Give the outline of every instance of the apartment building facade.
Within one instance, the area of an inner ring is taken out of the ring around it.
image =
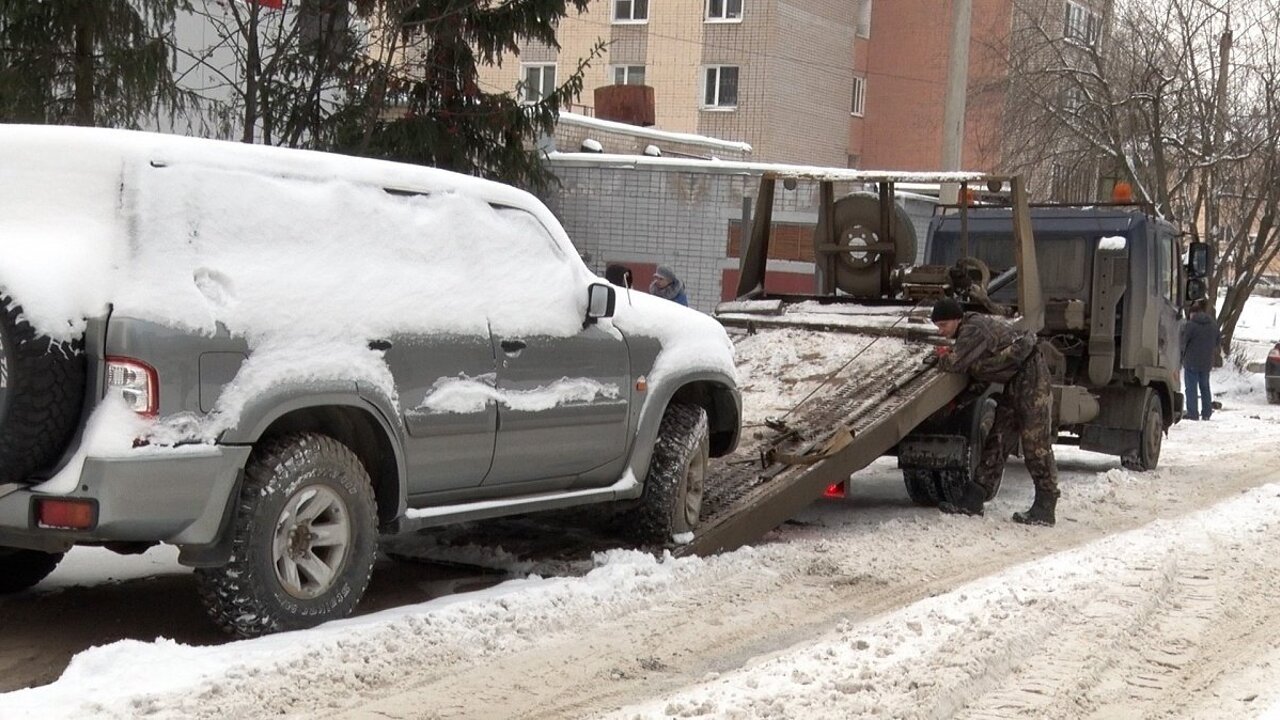
[[[644,84],[654,88],[656,128],[750,143],[754,160],[890,170],[941,170],[943,109],[951,40],[952,0],[595,0],[586,13],[564,18],[559,31],[560,50],[534,42],[498,67],[482,70],[482,81],[490,88],[537,98],[568,76],[600,40],[608,44],[604,54],[587,69],[580,111],[592,112],[594,89],[609,84]],[[1001,124],[1007,115],[1002,80],[1009,67],[1010,38],[1018,4],[1022,15],[1042,16],[1047,25],[1061,24],[1064,37],[1098,32],[1107,0],[972,0],[971,27],[962,168],[992,172],[1001,168]]]
[[[656,128],[750,143],[754,159],[845,167],[849,158],[848,142],[855,73],[853,48],[860,18],[868,19],[872,0],[596,0],[584,14],[563,19],[558,35],[560,51],[538,43],[525,46],[518,57],[507,57],[500,68],[485,68],[481,78],[489,88],[516,91],[535,98],[566,77],[601,39],[609,43],[606,54],[587,70],[582,103],[591,106],[594,88],[613,83],[645,84],[654,88]]]

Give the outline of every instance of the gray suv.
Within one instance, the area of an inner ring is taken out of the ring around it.
[[[531,195],[507,186],[422,167],[124,131],[0,126],[0,239],[8,259],[0,268],[0,592],[16,592],[39,583],[73,545],[99,545],[128,554],[158,543],[176,544],[215,623],[240,637],[305,627],[349,614],[366,588],[381,536],[466,521],[597,504],[602,517],[643,545],[680,543],[698,526],[707,458],[731,453],[739,438],[741,409],[728,338],[718,323],[692,310],[603,283],[584,266],[555,217]]]

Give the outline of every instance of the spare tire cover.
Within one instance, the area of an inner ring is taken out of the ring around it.
[[[836,285],[841,290],[854,296],[875,296],[880,294],[880,264],[886,259],[882,254],[859,251],[859,247],[879,242],[889,236],[880,226],[880,202],[878,194],[869,192],[855,192],[836,200],[833,209],[836,243],[850,250],[837,255],[836,270]],[[914,226],[905,208],[895,203],[892,217],[895,254],[895,264],[914,264],[916,252],[916,238]],[[825,228],[820,218],[814,239],[825,238]]]
[[[0,484],[28,481],[34,472],[52,465],[60,457],[72,438],[81,414],[85,392],[86,364],[82,338],[69,342],[55,342],[38,334],[22,316],[22,308],[7,294],[0,290]]]

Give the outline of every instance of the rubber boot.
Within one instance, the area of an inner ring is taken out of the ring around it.
[[[984,512],[983,507],[986,495],[982,488],[975,483],[969,482],[965,486],[957,504],[946,501],[939,502],[938,508],[942,512],[948,514],[961,514],[973,516],[981,516]]]
[[[1030,509],[1025,512],[1015,512],[1012,517],[1013,521],[1029,525],[1054,526],[1056,522],[1055,513],[1059,493],[1051,493],[1037,489],[1033,503]]]

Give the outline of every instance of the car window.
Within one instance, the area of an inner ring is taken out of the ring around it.
[[[129,308],[138,317],[191,328],[206,328],[219,322],[246,334],[285,332],[297,335],[332,333],[337,327],[354,336],[381,337],[391,333],[485,333],[571,335],[580,331],[585,305],[585,274],[580,264],[530,212],[495,207],[473,194],[450,190],[422,193],[367,186],[340,178],[304,179],[189,165],[145,173],[140,191],[137,252],[129,270],[137,280],[118,294],[118,309]]]
[[[524,210],[505,206],[496,205],[493,206],[499,217],[512,225],[520,234],[531,242],[535,242],[540,247],[551,250],[557,257],[565,258],[564,250],[542,223],[532,214]]]

